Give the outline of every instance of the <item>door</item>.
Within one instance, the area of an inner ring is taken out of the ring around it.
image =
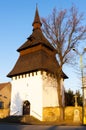
[[[25,100],[23,104],[23,115],[30,115],[30,102],[27,100]]]

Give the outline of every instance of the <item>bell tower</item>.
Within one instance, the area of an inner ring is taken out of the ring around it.
[[[32,34],[28,37],[26,42],[17,49],[19,56],[17,61],[13,68],[7,76],[11,78],[12,80],[12,94],[10,111],[10,115],[14,115],[15,112],[17,116],[18,115],[22,115],[26,112],[22,112],[25,110],[24,104],[26,100],[27,101],[29,105],[26,105],[30,107],[29,112],[30,113],[27,113],[39,119],[40,120],[45,120],[44,115],[46,108],[51,107],[52,109],[55,107],[59,106],[58,100],[58,96],[57,87],[58,87],[57,80],[58,72],[57,74],[58,67],[58,63],[55,56],[56,55],[56,51],[55,49],[45,37],[42,32],[41,28],[42,24],[39,15],[37,6],[36,8],[34,20],[32,24],[33,27]]]

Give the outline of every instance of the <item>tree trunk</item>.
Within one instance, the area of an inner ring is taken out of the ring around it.
[[[62,86],[61,82],[61,78],[58,78],[57,83],[58,81],[58,85],[57,90],[59,103],[60,109],[60,120],[63,121],[64,119],[64,104],[62,102],[62,98],[63,94],[62,96],[62,92],[61,88],[62,90],[61,84]]]

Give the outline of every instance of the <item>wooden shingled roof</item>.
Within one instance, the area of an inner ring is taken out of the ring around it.
[[[29,48],[38,44],[43,44],[49,48],[53,50],[55,50],[55,49],[49,42],[45,37],[43,34],[41,29],[42,23],[41,23],[38,11],[37,7],[36,10],[34,20],[32,24],[33,28],[33,30],[32,34],[28,37],[26,42],[16,51],[20,52],[22,50],[27,49],[29,46]]]
[[[18,49],[16,50],[19,52],[25,49],[30,48],[39,44],[43,44],[50,49],[55,51],[55,49],[44,36],[41,29],[37,29],[33,31],[32,35],[29,36],[31,37],[28,37],[27,41]]]
[[[42,23],[41,23],[38,11],[37,7],[36,10],[34,20],[32,26],[33,26],[33,30],[32,34],[28,37],[26,42],[16,50],[20,53],[20,55],[14,67],[11,72],[7,75],[9,77],[16,76],[18,75],[27,73],[35,71],[42,70],[47,71],[51,73],[57,74],[58,67],[58,63],[55,57],[56,51],[55,49],[44,36],[41,29]],[[65,73],[63,77],[67,76],[65,75]],[[39,48],[41,49],[36,49]]]
[[[11,83],[9,82],[5,82],[7,83],[0,83],[0,90],[1,90],[6,87],[10,86],[11,88]]]
[[[14,67],[12,71],[10,72],[8,76],[10,76],[10,77],[14,75],[17,75],[26,73],[35,71],[40,70],[44,70],[52,73],[56,73],[57,71],[58,65],[55,58],[51,58],[48,54],[41,50],[40,51],[36,51],[34,56],[34,52],[29,54],[24,55],[20,55],[19,60],[18,58],[17,62]],[[51,61],[52,59],[52,63]]]

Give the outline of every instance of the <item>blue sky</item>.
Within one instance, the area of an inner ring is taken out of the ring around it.
[[[7,78],[6,76],[13,67],[16,62],[18,58],[19,54],[16,50],[25,42],[27,38],[32,32],[32,24],[34,17],[36,7],[36,3],[38,4],[38,8],[40,16],[41,17],[47,17],[52,11],[55,6],[58,10],[60,10],[66,8],[68,9],[69,8],[74,4],[78,8],[79,12],[84,12],[84,21],[86,24],[86,0],[47,0],[49,1],[45,0],[0,0],[0,82],[5,82],[10,81],[10,78]],[[65,86],[66,88],[70,88],[74,90],[78,89],[77,81],[78,83],[78,81],[75,74],[72,69],[69,68],[71,67],[67,67],[65,70],[65,71],[69,77],[69,79],[65,82]],[[76,77],[76,81],[75,79]]]

